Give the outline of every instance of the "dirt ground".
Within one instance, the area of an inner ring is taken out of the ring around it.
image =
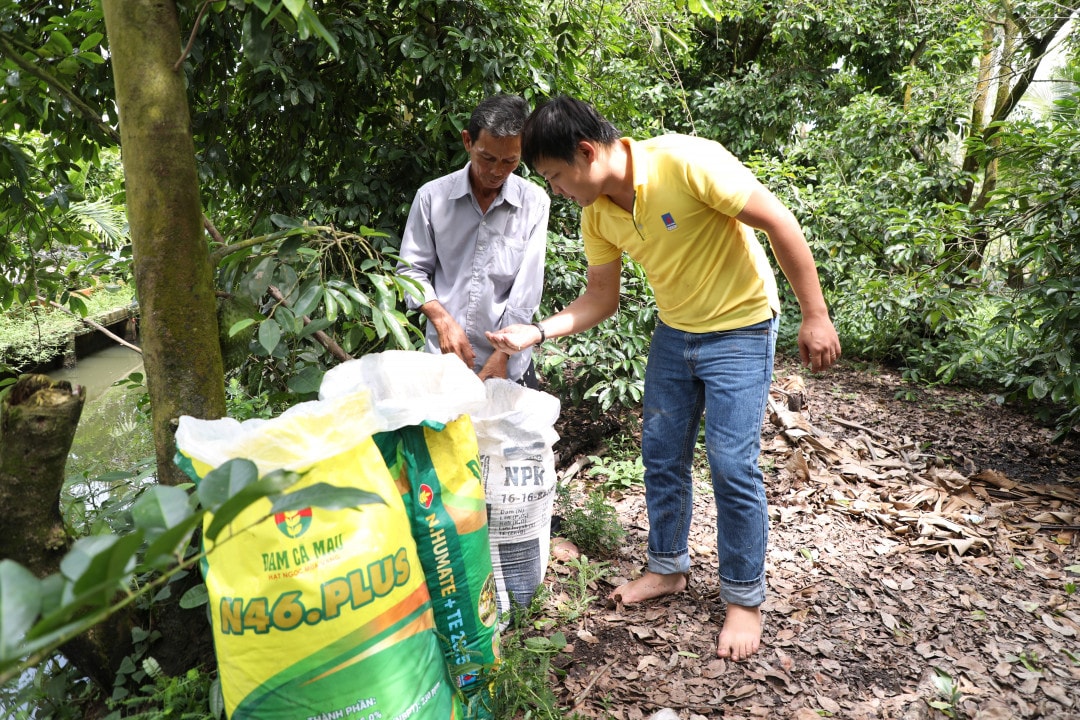
[[[570,641],[553,681],[562,705],[585,717],[637,720],[669,707],[681,719],[734,718],[961,718],[987,720],[1022,718],[1080,718],[1080,459],[1078,445],[1052,446],[1050,430],[976,392],[911,387],[890,371],[846,364],[814,377],[787,359],[778,357],[777,378],[763,432],[763,455],[771,519],[763,643],[759,653],[743,664],[716,658],[715,645],[725,611],[718,597],[714,507],[706,475],[698,476],[691,547],[693,574],[688,592],[635,606],[619,607],[605,599],[615,585],[642,572],[647,529],[641,488],[610,496],[628,535],[619,557],[606,559],[610,576],[588,588],[597,598],[579,618],[567,620],[575,573],[567,564],[553,558],[545,582],[549,591],[544,611]],[[626,430],[563,411],[557,450],[563,483],[596,482],[572,463],[597,449],[603,435]]]

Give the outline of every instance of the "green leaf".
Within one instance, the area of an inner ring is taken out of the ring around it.
[[[42,610],[42,590],[40,580],[31,572],[11,559],[0,560],[0,663],[11,660],[17,659],[18,653],[16,649]]]
[[[259,344],[265,349],[268,354],[272,354],[280,341],[282,334],[281,329],[277,322],[272,319],[268,319],[261,322],[258,333]]]
[[[230,460],[206,474],[199,484],[197,491],[199,501],[204,508],[213,512],[244,488],[258,481],[258,470],[256,464],[247,459],[239,458]]]
[[[332,326],[332,322],[326,318],[316,318],[306,325],[297,336],[301,339]]]
[[[176,486],[154,485],[146,490],[132,506],[132,517],[136,526],[146,530],[162,530],[171,528],[181,523],[193,514],[187,493]]]
[[[400,348],[407,349],[412,347],[405,325],[405,321],[403,317],[398,311],[384,314],[384,325],[389,328],[391,334]]]
[[[326,302],[328,309],[331,304],[331,297],[338,310],[348,316],[352,312],[352,304],[347,295],[339,290],[328,285],[325,289]],[[330,317],[329,310],[326,315]]]
[[[285,239],[279,247],[277,253],[279,258],[284,262],[292,262],[296,260],[305,240],[304,235],[297,235]]]
[[[136,553],[145,538],[141,530],[121,536],[108,534],[85,537],[77,540],[68,553],[61,561],[61,573],[72,582],[72,589],[75,595],[87,603],[96,607],[105,606],[125,587],[136,566]]]
[[[272,29],[263,25],[261,17],[257,17],[254,12],[249,11],[244,14],[242,25],[243,49],[246,59],[253,65],[257,65],[263,62],[269,56],[272,38]]]
[[[206,530],[205,537],[213,542],[223,530],[242,512],[252,504],[265,498],[281,493],[300,479],[301,475],[287,471],[274,471],[256,482],[245,487],[220,506]]]
[[[368,504],[386,504],[384,499],[378,494],[354,488],[340,487],[324,483],[316,483],[299,490],[281,496],[274,501],[271,512],[275,513],[293,511],[311,507],[316,507],[333,510],[356,508]]]
[[[314,365],[308,365],[298,373],[288,380],[288,386],[291,391],[298,394],[305,394],[318,392],[325,371]]]
[[[354,286],[342,283],[342,290],[358,305],[362,307],[371,307],[372,303],[367,295]]]
[[[228,329],[228,336],[231,338],[256,322],[256,320],[250,318],[246,318],[235,323]]]
[[[190,588],[184,593],[179,602],[180,607],[184,609],[191,609],[203,606],[207,604],[209,600],[208,590],[205,584],[202,583]]]
[[[66,36],[58,32],[53,32],[50,36],[45,48],[49,51],[64,55],[70,55],[73,51],[73,46]]]
[[[340,56],[340,50],[336,38],[321,22],[313,11],[306,6],[297,18],[298,24],[298,29],[302,38],[306,37],[313,34],[326,42],[335,56]]]
[[[85,37],[80,44],[79,47],[80,52],[85,52],[99,45],[104,37],[103,33],[97,32],[92,32]]]
[[[323,295],[325,317],[331,324],[336,322],[338,310],[332,292],[331,294],[328,289]]]
[[[267,257],[259,261],[253,269],[246,274],[239,284],[244,295],[254,299],[261,298],[266,292],[272,280],[275,258]]]
[[[215,677],[210,686],[210,697],[209,699],[210,711],[213,717],[218,718],[224,717],[225,708],[224,704],[223,695],[220,683],[220,677]]]
[[[303,221],[299,219],[281,214],[272,214],[270,217],[271,222],[278,228],[287,229],[296,229],[305,227]]]
[[[148,568],[163,570],[181,561],[185,550],[191,541],[192,534],[204,517],[205,512],[199,512],[187,517],[184,521],[157,535],[148,546],[144,552],[142,565]]]
[[[321,285],[316,282],[312,282],[303,289],[299,298],[291,310],[298,316],[308,316],[314,311],[322,297],[323,289]]]

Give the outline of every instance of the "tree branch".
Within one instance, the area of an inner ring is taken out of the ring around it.
[[[328,334],[320,330],[311,335],[336,358],[341,361],[352,360],[352,356],[341,348]],[[268,287],[268,291],[278,302],[287,307],[289,306],[284,296],[277,287],[272,285]],[[302,319],[305,325],[309,324],[311,321],[309,317],[305,316]]]
[[[184,60],[189,56],[198,32],[199,25],[211,0],[204,0],[195,19],[191,33],[187,44],[183,50],[181,55],[177,60],[173,67],[173,71],[178,71],[182,65]]]
[[[992,124],[1006,119],[1019,103],[1033,79],[1050,44],[1075,12],[1077,8],[1072,8],[1070,12],[1056,18],[1043,36],[1037,37],[1033,35],[1025,34],[1024,42],[1028,49],[1028,55],[1031,60],[1019,75],[1016,83],[1002,102],[995,108],[990,127],[984,131],[984,138],[988,138],[995,134],[999,128]],[[1018,27],[1025,27],[1021,18],[1014,17]]]
[[[0,33],[0,53],[8,58],[21,69],[37,79],[70,102],[72,106],[101,130],[105,135],[119,144],[120,140],[119,132],[101,120],[101,112],[96,112],[69,88],[60,83],[52,76],[29,62],[13,47],[10,37],[4,33]]]
[[[225,257],[237,251],[264,243],[279,240],[289,235],[295,229],[288,229],[268,234],[250,238],[217,248],[210,253],[209,260],[213,268]],[[204,226],[216,241],[224,243],[224,239],[213,226],[208,219],[204,218]],[[304,229],[314,232],[323,231],[333,232],[333,228],[326,226],[313,226]]]

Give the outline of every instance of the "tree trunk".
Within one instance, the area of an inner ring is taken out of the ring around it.
[[[183,70],[176,67],[181,54],[181,35],[175,2],[157,0],[104,0],[103,6],[115,81],[129,222],[141,316],[142,346],[151,406],[159,483],[176,485],[189,480],[174,464],[176,423],[180,414],[215,420],[225,414],[224,372],[218,336],[212,273],[207,242],[204,237],[193,140]]]
[[[13,558],[41,579],[59,572],[61,559],[72,544],[60,511],[60,495],[65,479],[65,465],[85,400],[82,388],[63,381],[54,382],[46,375],[23,375],[0,402],[0,506],[4,511],[4,530],[0,535],[0,559]],[[110,687],[122,660],[131,650],[131,615],[121,612],[61,647],[61,651],[75,667],[106,689]]]
[[[4,532],[0,533],[0,558],[14,559],[41,578],[55,571],[71,543],[60,512],[60,494],[65,477],[64,468],[85,399],[81,389],[66,382],[54,382],[45,375],[23,375],[0,404],[0,505],[4,510]]]
[[[982,45],[979,60],[979,67],[972,107],[969,132],[969,136],[974,137],[981,135],[986,123],[986,109],[992,82],[992,76],[995,33],[993,24],[988,20],[983,26]],[[965,184],[961,197],[961,202],[970,203],[974,192],[975,184],[974,176],[979,167],[977,157],[970,152],[964,156],[963,170],[972,177]]]

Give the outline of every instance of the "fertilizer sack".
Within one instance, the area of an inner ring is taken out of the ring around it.
[[[488,527],[497,592],[497,606],[501,617],[516,606],[527,607],[545,575],[549,557],[551,520],[557,482],[553,446],[559,437],[554,427],[560,411],[559,400],[550,394],[526,388],[508,380],[490,379],[485,382],[486,402],[472,417],[477,435],[488,510]]]
[[[294,720],[311,718],[445,720],[460,716],[460,708],[441,655],[427,587],[401,496],[372,437],[381,423],[365,394],[355,393],[332,400],[300,404],[272,420],[201,420],[182,416],[177,433],[178,463],[196,481],[234,457],[252,460],[261,476],[279,468],[303,474],[289,492],[320,483],[363,490],[377,500],[352,508],[333,510],[316,507],[272,515],[270,499],[259,500],[241,512],[213,542],[205,540],[206,557],[203,567],[226,713],[231,720]]]
[[[403,498],[433,604],[436,627],[454,684],[462,690],[466,718],[491,718],[488,670],[498,662],[497,608],[485,503],[476,435],[468,413],[486,403],[486,392],[481,381],[454,356],[390,350],[338,365],[326,374],[319,395],[326,398],[361,390],[368,392],[386,425],[374,438]]]
[[[466,718],[490,718],[491,699],[487,680],[488,672],[498,661],[497,609],[485,504],[475,432],[468,416],[463,416],[441,427],[411,426],[376,434],[375,439],[402,495],[425,574],[443,650],[454,683],[462,690]]]

